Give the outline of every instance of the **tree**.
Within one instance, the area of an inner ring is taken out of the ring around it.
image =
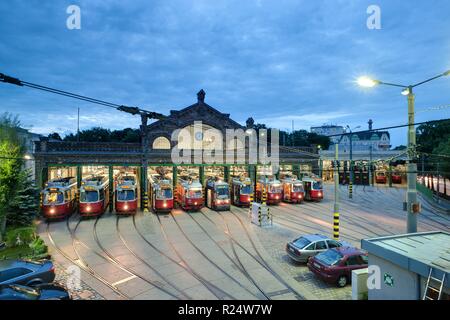
[[[20,127],[20,123],[17,117],[7,113],[5,113],[0,116],[0,241],[1,241],[6,230],[7,218],[8,213],[11,208],[11,200],[14,199],[23,163],[24,149],[23,143],[18,134],[18,128]]]
[[[51,139],[57,140],[61,141],[62,139],[60,135],[56,132],[54,132],[50,134],[49,133],[48,138]]]
[[[423,159],[426,161],[424,166],[426,171],[439,171],[444,173],[448,178],[450,175],[450,157],[450,119],[445,121],[420,125],[417,129],[417,151],[422,154]],[[439,162],[439,168],[437,167]]]
[[[39,211],[39,189],[33,184],[30,171],[21,171],[18,178],[18,182],[16,186],[16,191],[10,203],[8,212],[6,216],[7,226],[13,226],[18,227],[25,226],[29,226],[37,216]]]
[[[398,146],[397,146],[392,150],[397,151],[405,150],[408,148],[404,145],[400,145]]]

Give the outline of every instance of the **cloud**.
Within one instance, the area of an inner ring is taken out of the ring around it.
[[[121,104],[137,106],[163,113],[189,105],[196,101],[195,93],[202,87],[206,90],[208,103],[236,119],[245,119],[251,116],[273,127],[290,128],[292,118],[296,127],[316,125],[331,121],[362,125],[371,117],[379,127],[406,122],[405,99],[394,89],[380,87],[370,91],[359,90],[351,80],[366,72],[386,81],[415,83],[449,68],[450,30],[448,16],[450,3],[442,1],[430,5],[426,2],[415,2],[413,6],[406,2],[378,0],[382,16],[382,30],[368,30],[366,26],[367,8],[373,1],[282,0],[278,1],[199,0],[149,1],[79,1],[82,17],[82,30],[67,30],[66,25],[68,2],[45,2],[36,7],[19,0],[0,2],[0,29],[2,36],[0,47],[1,72],[33,82]],[[25,124],[40,132],[76,130],[76,122],[73,118],[78,106],[82,109],[82,126],[125,127],[140,125],[138,119],[111,110],[33,90],[0,84],[0,112],[7,111],[18,113]],[[417,105],[429,107],[446,104],[450,99],[449,83],[441,80],[417,90]],[[404,144],[406,135],[400,130],[392,132],[393,144]],[[430,120],[440,116],[430,112],[417,115],[418,120]]]

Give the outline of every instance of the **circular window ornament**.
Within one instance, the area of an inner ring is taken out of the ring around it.
[[[202,141],[204,136],[202,132],[196,132],[195,135],[195,139],[198,141]]]

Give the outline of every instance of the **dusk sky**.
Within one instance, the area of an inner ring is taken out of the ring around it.
[[[370,89],[359,89],[354,81],[358,76],[367,74],[383,81],[405,84],[415,83],[450,69],[450,2],[446,0],[436,1],[331,1],[327,0],[277,1],[256,0],[226,1],[42,1],[1,1],[0,6],[0,72],[20,79],[117,103],[134,106],[167,114],[172,109],[180,109],[196,102],[196,94],[202,87],[206,92],[206,102],[243,124],[248,117],[272,127],[291,130],[291,121],[294,120],[295,129],[305,129],[326,123],[367,127],[368,118],[373,119],[375,128],[407,123],[406,98],[395,88],[381,86]],[[140,119],[108,108],[27,88],[0,83],[0,112],[18,113],[23,126],[35,132],[45,134],[55,131],[65,134],[76,131],[77,106],[81,111],[81,129],[99,126],[114,129],[138,126]],[[437,80],[416,89],[416,122],[450,117],[450,108],[422,110],[450,105],[450,77]],[[373,3],[381,7],[381,30],[371,30],[366,27],[367,7]],[[81,30],[70,30],[66,27],[67,7],[73,3],[81,8]],[[406,143],[406,130],[391,130],[392,146]]]

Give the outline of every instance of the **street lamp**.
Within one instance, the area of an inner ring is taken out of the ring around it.
[[[353,165],[352,150],[353,140],[352,138],[353,134],[353,130],[360,128],[360,126],[356,126],[352,130],[348,124],[346,127],[349,131],[350,133],[349,138],[350,136],[350,172],[349,191],[349,198],[352,198],[352,193],[353,177]]]
[[[413,88],[442,77],[449,76],[450,74],[450,70],[447,71],[436,76],[412,85],[404,85],[384,82],[366,77],[366,76],[358,78],[357,82],[360,86],[369,88],[378,85],[387,85],[402,88],[401,94],[407,96],[408,108],[408,132],[407,136],[408,144],[407,177],[407,191],[406,195],[407,205],[407,232],[412,233],[417,232],[417,217],[416,215],[419,211],[419,206],[417,202],[417,192],[416,188],[417,172],[417,164],[412,162],[415,156],[416,138],[416,134],[414,124],[415,111],[414,110],[414,101],[415,97],[413,92]]]

